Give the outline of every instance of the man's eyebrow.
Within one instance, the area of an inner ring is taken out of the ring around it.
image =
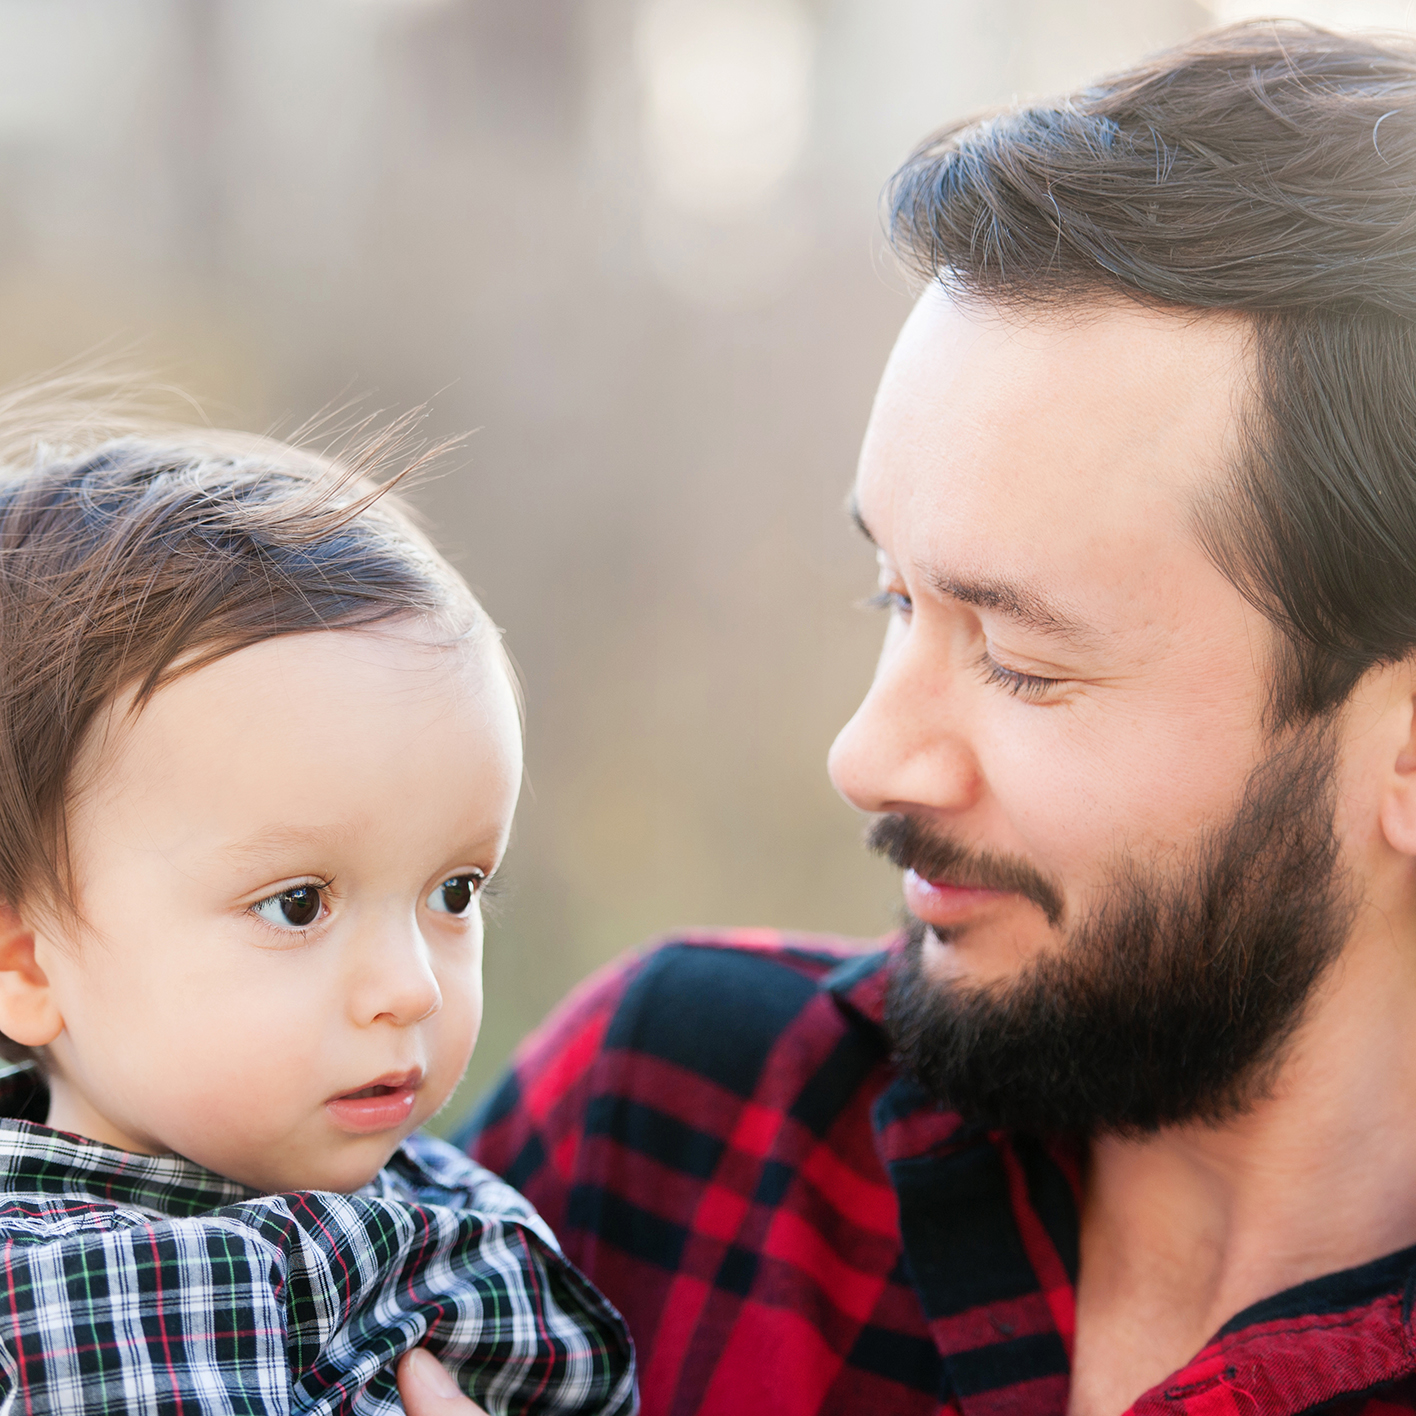
[[[1083,624],[1050,602],[1044,594],[1028,586],[1002,581],[953,577],[936,572],[927,572],[926,576],[931,586],[939,595],[981,608],[1001,613],[1028,629],[1055,637],[1078,641],[1090,640],[1095,636]],[[856,497],[852,493],[847,504],[848,514],[859,531],[875,546],[879,544],[863,517]]]
[[[925,574],[932,588],[940,595],[977,607],[1001,613],[1025,628],[1055,637],[1079,641],[1092,639],[1094,635],[1087,627],[1049,602],[1045,596],[1028,586],[1002,581],[957,578],[930,571]]]
[[[857,498],[853,492],[849,497],[847,503],[847,512],[854,525],[867,540],[873,545],[878,546],[878,542],[863,518]]]

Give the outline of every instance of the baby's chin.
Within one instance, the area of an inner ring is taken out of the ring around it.
[[[348,1194],[359,1190],[374,1180],[405,1140],[447,1102],[453,1087],[433,1084],[420,1088],[413,1113],[404,1113],[398,1125],[359,1134],[330,1123],[317,1113],[278,1135],[261,1138],[250,1134],[237,1138],[195,1123],[189,1113],[181,1138],[169,1136],[173,1150],[205,1168],[259,1192],[273,1194],[315,1190]]]
[[[364,1138],[362,1144],[333,1147],[323,1153],[273,1158],[268,1154],[251,1158],[226,1156],[209,1160],[193,1154],[187,1157],[229,1179],[265,1194],[277,1194],[301,1191],[321,1191],[350,1194],[368,1185],[388,1162],[404,1138],[400,1135],[395,1138]]]

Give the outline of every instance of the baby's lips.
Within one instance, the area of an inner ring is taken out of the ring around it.
[[[350,1134],[362,1136],[401,1132],[407,1125],[417,1110],[417,1090],[423,1079],[421,1069],[388,1074],[350,1092],[333,1097],[325,1103],[326,1112],[337,1127]]]
[[[361,1100],[371,1096],[386,1095],[404,1091],[416,1091],[422,1084],[424,1075],[421,1067],[415,1067],[405,1071],[385,1074],[348,1091],[331,1097],[329,1101]]]

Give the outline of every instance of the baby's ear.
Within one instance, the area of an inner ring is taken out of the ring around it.
[[[35,958],[35,933],[10,905],[0,900],[0,1031],[19,1044],[36,1048],[48,1045],[62,1030],[63,1024],[48,977]]]

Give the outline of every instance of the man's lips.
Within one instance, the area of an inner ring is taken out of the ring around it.
[[[911,914],[930,925],[946,926],[959,924],[971,914],[1007,898],[1013,893],[954,884],[946,880],[934,881],[923,878],[913,870],[906,870],[903,881],[906,904]]]
[[[400,1127],[407,1119],[415,1106],[417,1091],[423,1080],[421,1069],[413,1069],[406,1072],[385,1075],[362,1087],[329,1099],[324,1105],[341,1129],[359,1134],[371,1134]]]

